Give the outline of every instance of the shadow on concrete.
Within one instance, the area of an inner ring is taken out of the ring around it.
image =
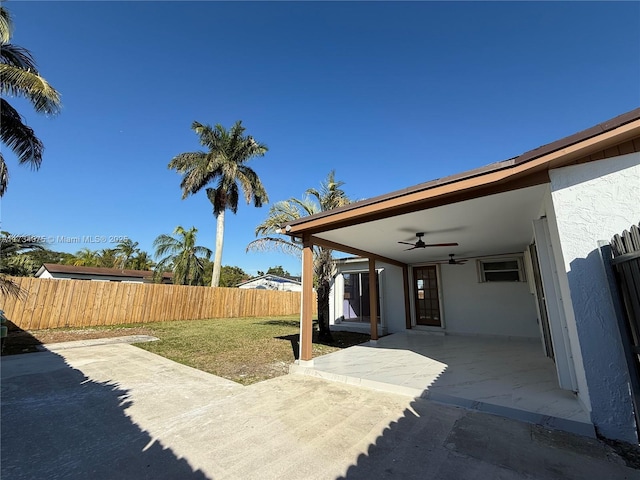
[[[7,318],[5,325],[8,329],[7,337],[4,339],[2,348],[1,355],[10,355],[40,351],[42,343],[27,331],[23,330]]]
[[[443,407],[422,399],[415,399],[397,421],[392,422],[346,472],[339,480],[402,479],[459,480],[489,478],[527,479],[531,478],[577,480],[588,478],[605,478],[612,480],[635,478],[637,472],[624,465],[623,461],[613,453],[612,449],[600,441],[564,432],[547,430],[542,427],[496,416],[450,407]]]
[[[207,479],[202,471],[192,469],[186,460],[177,457],[172,450],[164,447],[127,417],[126,410],[130,405],[127,392],[114,384],[96,382],[88,378],[80,371],[69,366],[60,355],[46,351],[24,355],[2,357],[1,426],[2,436],[1,449],[2,478],[7,480],[49,478],[82,479]]]

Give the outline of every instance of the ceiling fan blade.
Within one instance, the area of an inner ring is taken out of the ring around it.
[[[451,246],[457,246],[460,244],[456,243],[441,243],[437,244],[425,244],[424,247],[434,247]]]
[[[413,246],[412,248],[406,249],[404,250],[406,251],[416,249],[420,247]]]
[[[403,244],[415,246],[415,243],[406,242],[402,241],[398,241],[398,243]]]

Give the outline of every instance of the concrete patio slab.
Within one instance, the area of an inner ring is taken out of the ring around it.
[[[376,343],[371,342],[332,353],[314,359],[312,365],[293,365],[292,372],[414,397],[420,397],[516,419],[595,438],[595,430],[589,416],[573,393],[558,388],[554,363],[543,355],[540,343],[529,339],[432,335],[423,332],[411,331],[382,337]]]
[[[1,474],[3,480],[44,478],[93,479],[382,479],[577,479],[590,478],[625,479],[640,478],[639,471],[626,466],[621,458],[599,441],[560,432],[550,432],[537,426],[432,402],[298,375],[288,375],[247,387],[182,365],[126,344],[108,344],[2,357],[2,413]]]

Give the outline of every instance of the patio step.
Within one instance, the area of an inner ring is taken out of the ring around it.
[[[424,390],[407,386],[394,384],[363,378],[318,370],[313,367],[291,364],[288,373],[306,375],[331,381],[368,388],[376,390],[408,396],[415,398],[421,398],[436,402],[460,407],[542,426],[549,429],[560,430],[587,437],[596,438],[595,428],[592,423],[583,421],[563,418],[490,403],[436,392],[426,389]]]

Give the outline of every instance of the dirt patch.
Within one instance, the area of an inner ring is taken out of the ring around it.
[[[10,329],[1,355],[11,355],[25,353],[30,353],[39,351],[39,346],[43,344],[57,343],[70,341],[94,339],[109,338],[130,335],[153,335],[153,331],[151,328],[137,327],[119,327],[108,329],[94,329],[90,328],[78,329],[53,329],[33,331],[30,332],[18,329]]]
[[[628,467],[640,470],[640,446],[604,438],[600,439],[608,444],[625,462]]]

